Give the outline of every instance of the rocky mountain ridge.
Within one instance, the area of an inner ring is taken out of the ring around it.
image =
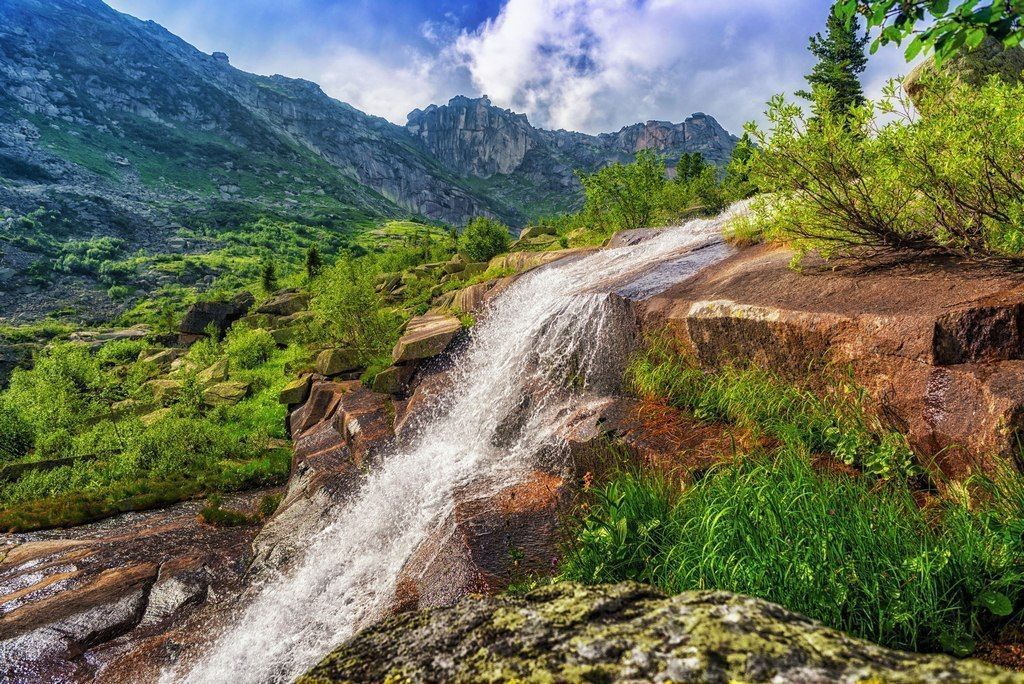
[[[725,166],[738,139],[726,131],[714,118],[698,111],[681,123],[649,121],[624,127],[617,132],[591,135],[563,130],[546,130],[532,127],[526,115],[496,107],[485,94],[479,98],[456,96],[445,105],[431,105],[423,110],[417,109],[409,114],[405,129],[449,169],[462,178],[488,179],[505,177],[529,188],[556,188],[565,193],[565,208],[570,208],[580,198],[580,185],[574,174],[575,169],[593,170],[612,162],[629,162],[639,150],[653,149],[664,155],[671,172],[682,153],[699,152],[711,163]],[[530,203],[535,197],[524,196],[511,201],[520,211],[528,213]]]
[[[0,175],[6,179],[1,204],[16,210],[39,201],[102,187],[107,199],[152,201],[147,192],[177,204],[209,197],[252,199],[255,190],[275,186],[274,175],[284,179],[300,205],[303,192],[330,192],[343,204],[374,215],[406,213],[457,224],[476,214],[490,214],[520,225],[527,216],[529,195],[573,186],[573,167],[591,168],[625,157],[640,147],[653,146],[667,154],[700,149],[717,163],[726,158],[734,139],[708,117],[693,117],[710,125],[646,123],[601,136],[534,129],[524,116],[491,106],[487,99],[454,98],[447,105],[414,111],[403,128],[328,97],[315,83],[281,76],[260,77],[234,68],[225,53],[204,54],[160,26],[116,12],[98,0],[10,0],[0,8]],[[526,179],[528,185],[519,201],[503,201],[499,189]],[[482,187],[464,179],[516,174],[523,176]],[[314,179],[301,172],[326,161]],[[325,175],[340,187],[324,187],[315,180]],[[576,196],[563,200],[567,208]]]

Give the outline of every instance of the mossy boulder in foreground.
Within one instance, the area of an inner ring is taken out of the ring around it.
[[[395,616],[359,634],[300,679],[300,683],[384,681],[393,682],[575,682],[579,681],[774,682],[1024,682],[1024,677],[977,661],[894,651],[847,636],[769,602],[722,592],[690,592],[670,597],[643,585],[628,583],[593,587],[557,583],[522,596],[464,600],[456,606]]]

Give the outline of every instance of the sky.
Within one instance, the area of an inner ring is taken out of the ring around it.
[[[455,95],[489,95],[493,104],[526,113],[535,126],[597,133],[652,119],[679,122],[697,110],[711,115],[736,134],[747,120],[762,120],[765,102],[776,93],[792,93],[805,85],[803,78],[814,62],[807,48],[808,36],[822,29],[830,3],[826,0],[485,0],[481,2],[450,0],[107,0],[116,10],[157,22],[205,52],[224,51],[234,66],[251,72],[304,78],[319,83],[325,92],[362,110],[403,125],[410,110],[443,103]],[[877,96],[887,80],[908,70],[900,50],[892,46],[873,55],[863,79],[868,94]]]

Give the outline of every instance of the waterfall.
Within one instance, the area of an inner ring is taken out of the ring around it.
[[[680,278],[680,270],[693,270],[726,254],[720,235],[723,224],[744,208],[739,205],[719,217],[663,230],[655,237],[634,246],[603,250],[583,258],[567,259],[523,276],[492,302],[457,362],[452,388],[440,398],[411,440],[393,450],[325,527],[307,540],[305,552],[290,568],[265,581],[189,672],[165,672],[164,682],[286,682],[294,680],[362,626],[379,616],[389,603],[400,569],[417,547],[452,510],[453,492],[465,484],[485,481],[514,482],[529,472],[534,455],[558,442],[568,408],[608,391],[622,374],[624,358],[615,312],[608,302],[613,293],[637,299],[652,295]],[[518,416],[513,438],[500,434],[528,391],[531,397],[525,416]]]

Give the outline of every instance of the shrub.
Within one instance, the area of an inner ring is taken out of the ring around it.
[[[269,259],[265,259],[261,266],[260,275],[260,284],[265,294],[270,294],[278,289],[278,279],[276,265]]]
[[[615,163],[590,174],[578,174],[586,196],[584,212],[591,221],[606,231],[640,228],[650,226],[657,207],[659,195],[665,183],[665,161],[649,150],[642,150],[636,154],[635,161],[626,165]]]
[[[718,179],[718,172],[714,167],[706,165],[690,178],[682,177],[665,183],[657,197],[659,222],[669,223],[686,218],[691,218],[696,215],[716,213],[725,207],[727,198]]]
[[[198,469],[209,468],[220,459],[246,456],[244,446],[235,440],[220,426],[207,419],[195,417],[177,417],[173,416],[158,422],[141,434],[124,457],[139,473],[161,477],[186,476]]]
[[[511,241],[511,237],[507,226],[498,221],[484,217],[477,217],[470,222],[459,237],[459,251],[471,261],[476,262],[485,262],[508,250]]]
[[[1024,570],[1020,536],[1003,534],[986,524],[992,518],[974,513],[965,505],[950,503],[937,512],[920,510],[906,485],[893,481],[881,487],[870,479],[840,475],[818,476],[801,455],[785,450],[777,456],[721,467],[677,494],[678,490],[658,478],[621,474],[597,493],[592,507],[563,562],[560,579],[593,583],[638,580],[675,592],[699,589],[719,589],[757,596],[780,604],[840,630],[896,648],[941,649],[965,655],[984,626],[1007,614],[1020,598]],[[1014,524],[1021,525],[1023,509],[1010,501]]]
[[[103,408],[99,400],[104,391],[112,386],[113,380],[102,373],[97,359],[82,345],[65,343],[50,346],[35,355],[33,369],[15,369],[5,396],[10,406],[16,406],[18,413],[37,434],[76,427],[88,421]]]
[[[401,321],[396,315],[384,309],[380,297],[375,290],[375,270],[365,263],[342,259],[324,271],[318,280],[318,286],[312,297],[310,307],[315,315],[315,322],[311,333],[312,341],[349,346],[358,350],[364,362],[389,353],[397,338]]]
[[[116,301],[121,301],[129,297],[132,291],[129,287],[121,285],[114,285],[109,288],[107,294],[110,299]]]
[[[101,364],[112,365],[119,365],[133,363],[142,351],[151,345],[145,340],[136,340],[126,339],[124,340],[116,340],[108,342],[98,349],[95,357]]]
[[[254,329],[236,325],[231,328],[226,337],[224,347],[232,366],[241,369],[253,369],[266,362],[276,348],[276,344],[271,334],[266,330],[260,328]]]
[[[933,81],[921,94],[923,117],[917,118],[905,94],[892,82],[880,103],[853,109],[850,115],[836,116],[826,112],[809,123],[799,107],[777,96],[770,102],[767,114],[770,126],[766,133],[754,126],[748,129],[761,149],[752,162],[752,179],[762,190],[774,194],[756,208],[761,228],[771,237],[792,241],[801,251],[816,250],[826,256],[855,247],[924,249],[935,248],[975,254],[1019,255],[1024,249],[1024,94],[1024,85],[1009,85],[994,79],[979,89],[933,74]]]
[[[0,397],[0,461],[17,459],[27,454],[34,444],[34,431],[22,417],[16,408]]]

